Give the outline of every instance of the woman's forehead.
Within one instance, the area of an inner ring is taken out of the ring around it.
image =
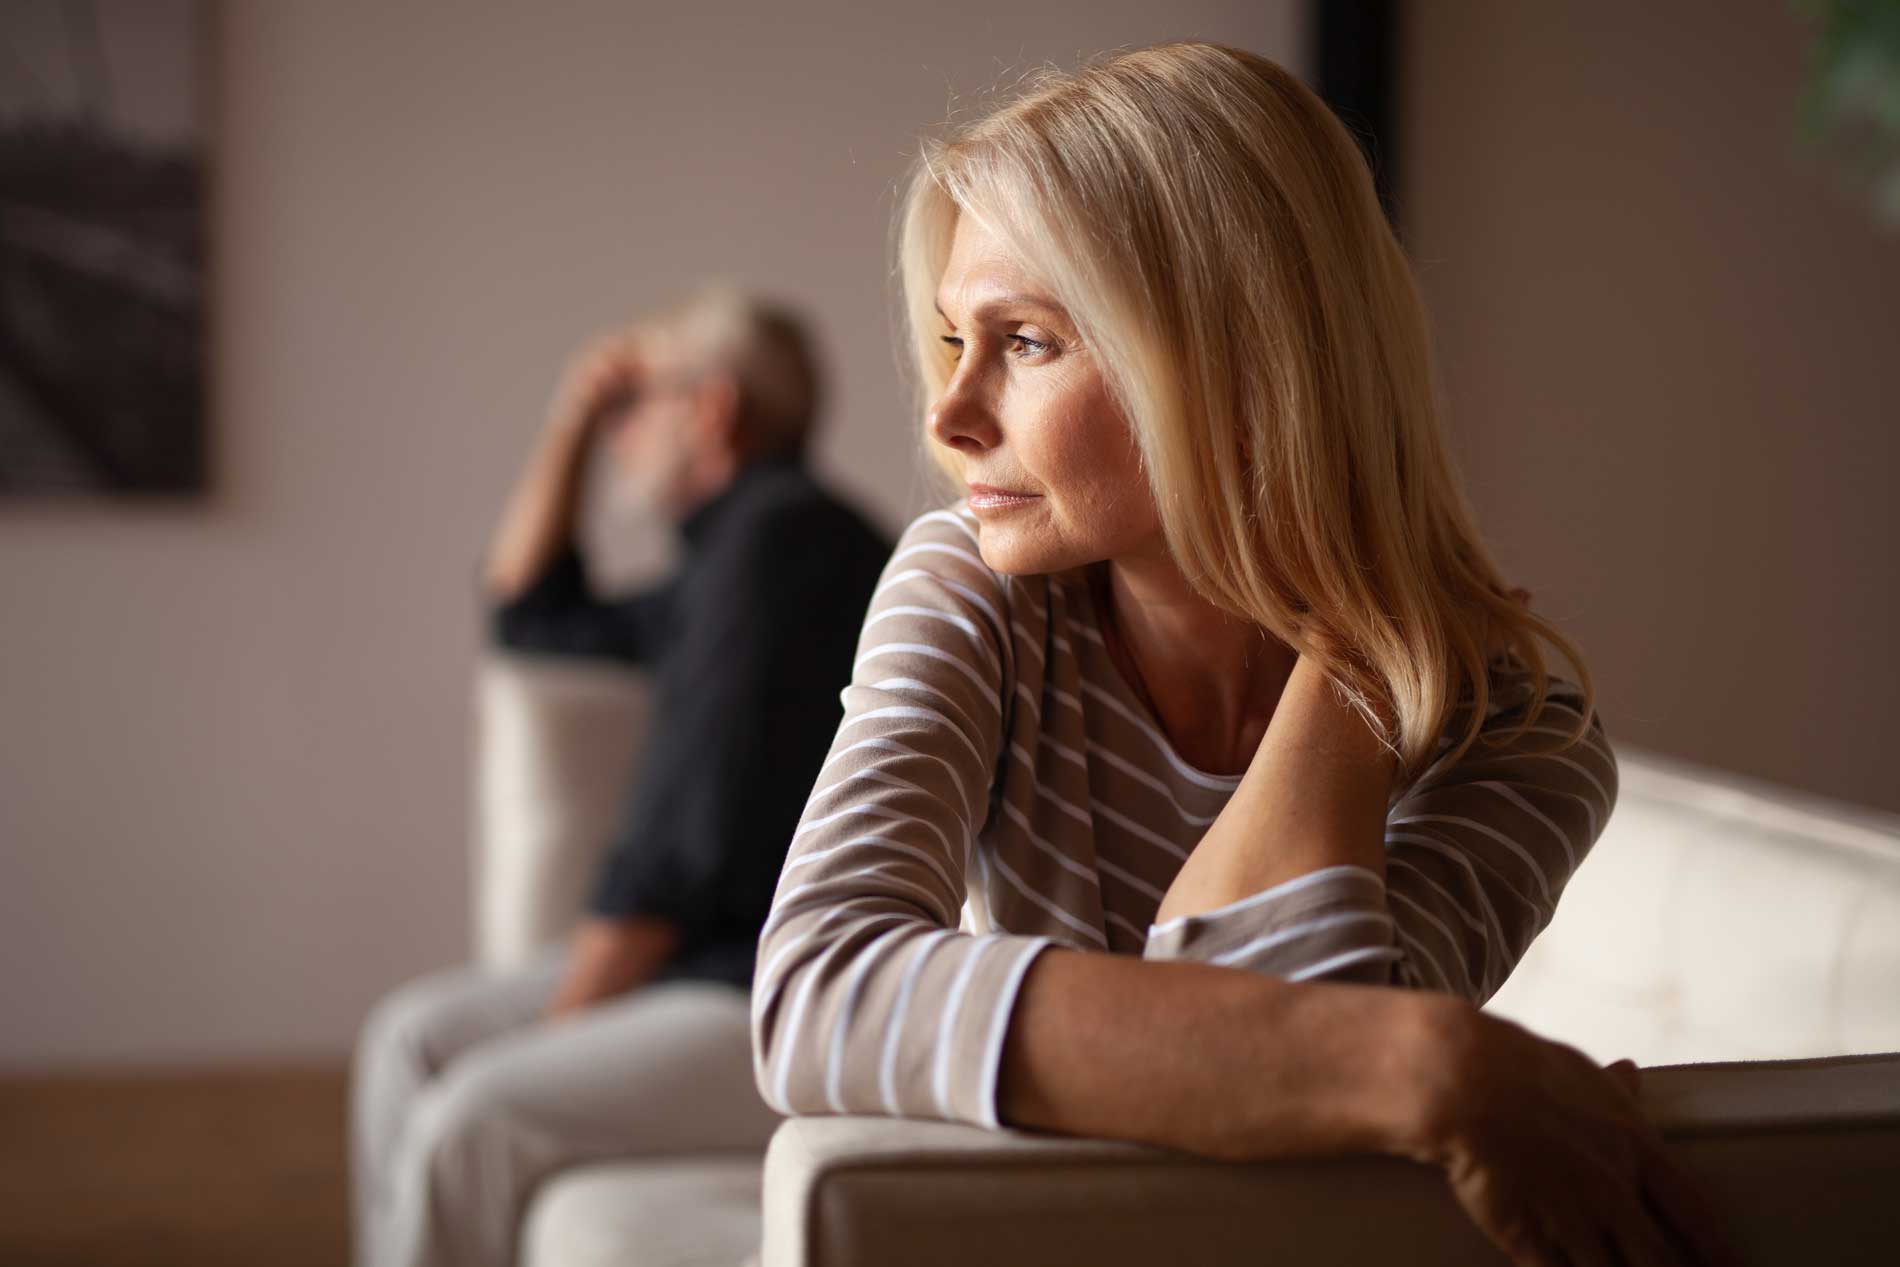
[[[936,294],[936,310],[941,314],[957,312],[976,318],[996,308],[1037,308],[1053,314],[1064,314],[1065,308],[1049,295],[1011,246],[974,216],[964,215],[960,215],[952,249]]]

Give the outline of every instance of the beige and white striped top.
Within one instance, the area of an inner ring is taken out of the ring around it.
[[[759,945],[752,1003],[755,1068],[765,1100],[783,1114],[850,1113],[939,1118],[998,1128],[995,1085],[1012,1003],[1034,955],[1051,945],[1157,958],[1192,958],[1299,980],[1319,978],[1439,989],[1480,1003],[1494,992],[1550,917],[1558,894],[1607,821],[1617,793],[1616,761],[1596,718],[1584,743],[1550,753],[1581,713],[1576,685],[1553,676],[1545,716],[1514,748],[1473,745],[1451,766],[1442,761],[1392,798],[1386,821],[1386,876],[1351,865],[1320,870],[1204,914],[1151,924],[1165,889],[1241,779],[1202,772],[1180,758],[1105,651],[1087,579],[1078,572],[1010,578],[981,563],[973,518],[963,506],[918,517],[900,539],[867,612],[841,726],[796,832]],[[1486,735],[1521,721],[1523,665],[1499,661]],[[1469,713],[1468,699],[1446,728],[1454,736]]]

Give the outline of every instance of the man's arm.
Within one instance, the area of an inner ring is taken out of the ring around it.
[[[831,623],[802,617],[798,603],[829,602],[838,587],[827,579],[827,529],[804,513],[779,511],[756,523],[731,525],[731,538],[706,548],[675,616],[679,627],[657,682],[651,743],[637,775],[622,834],[604,862],[591,903],[591,917],[573,946],[566,999],[581,1005],[638,985],[680,948],[704,938],[729,938],[761,921],[835,710],[834,650],[814,643],[805,630]]]
[[[521,596],[541,577],[569,543],[582,508],[586,463],[599,430],[632,391],[638,369],[625,335],[602,337],[571,361],[555,394],[546,424],[528,464],[512,492],[490,548],[485,568],[485,583],[491,600],[503,604]]]
[[[627,992],[649,981],[676,950],[680,941],[680,929],[668,921],[635,917],[616,919],[594,916],[585,921],[572,938],[564,977],[547,1009],[547,1015],[556,1018],[579,1011],[599,1002]]]

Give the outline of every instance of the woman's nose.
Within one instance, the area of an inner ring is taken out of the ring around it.
[[[1000,431],[992,409],[972,391],[967,383],[954,377],[943,394],[928,413],[927,428],[933,439],[944,446],[967,454],[982,452],[995,446],[1000,440]]]

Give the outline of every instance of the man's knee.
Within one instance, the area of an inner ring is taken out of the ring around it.
[[[398,1066],[418,1080],[436,1073],[440,1063],[437,1031],[441,1028],[450,1003],[445,984],[446,974],[437,973],[412,980],[386,993],[370,1010],[359,1033],[357,1056],[359,1067]]]
[[[454,1064],[419,1093],[405,1143],[413,1164],[427,1175],[436,1200],[444,1200],[450,1190],[467,1188],[471,1183],[491,1197],[500,1196],[494,1185],[507,1187],[534,1182],[547,1160],[549,1133],[539,1128],[519,1096],[509,1095],[506,1071],[475,1058]]]

